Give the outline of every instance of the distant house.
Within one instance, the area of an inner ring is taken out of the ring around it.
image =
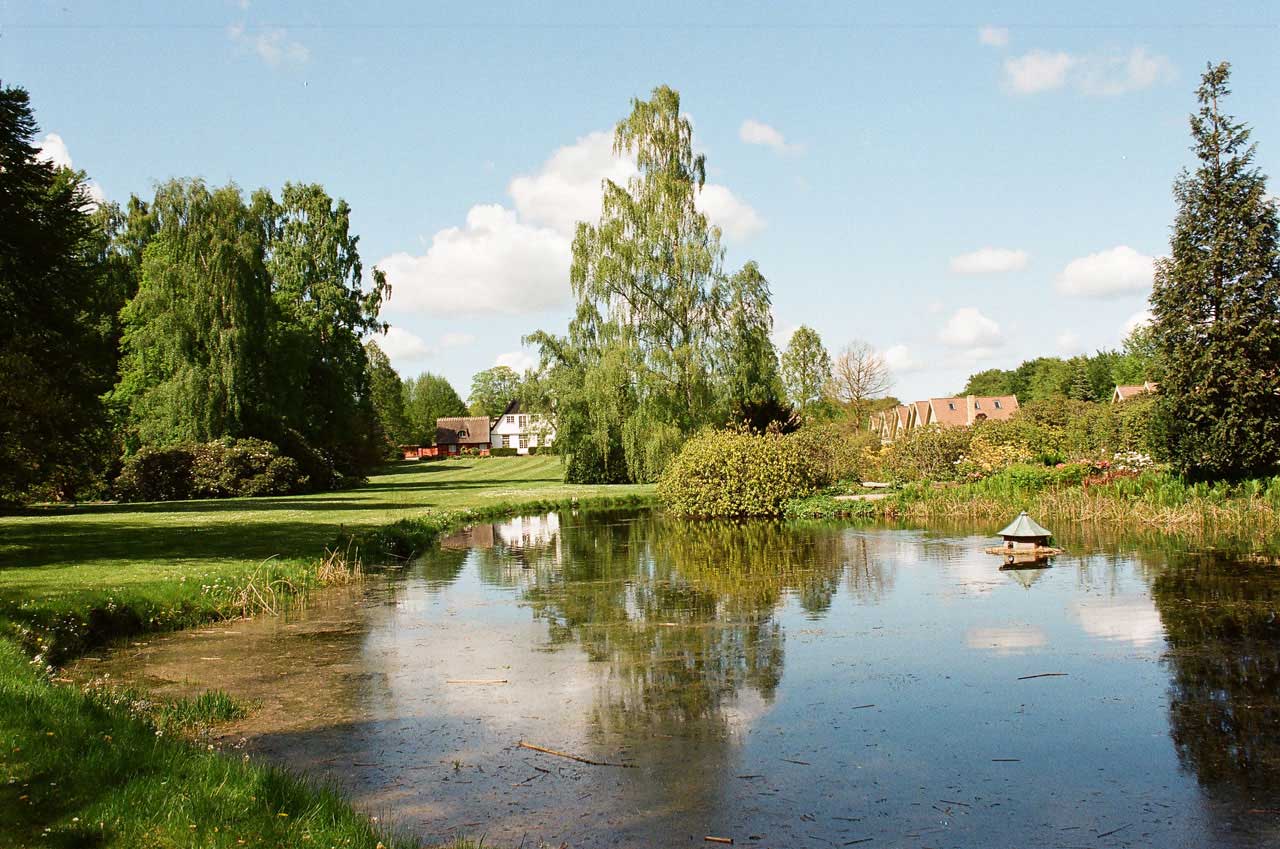
[[[523,411],[519,401],[512,401],[499,417],[495,419],[490,430],[490,448],[515,448],[519,454],[528,454],[530,448],[541,448],[551,445],[555,438],[555,427],[546,415]]]
[[[872,430],[880,435],[882,442],[892,442],[914,429],[931,425],[945,426],[970,426],[982,420],[1008,420],[1018,411],[1019,405],[1016,396],[970,396],[963,397],[935,398],[898,407],[872,417]]]
[[[484,416],[438,418],[436,422],[435,444],[440,454],[456,455],[467,449],[475,449],[487,453],[490,446],[490,425],[488,417]]]
[[[1144,382],[1143,384],[1137,385],[1116,385],[1112,397],[1112,403],[1117,403],[1128,400],[1134,397],[1141,395],[1156,392],[1159,384],[1151,382]]]
[[[936,424],[944,426],[969,426],[983,420],[1008,420],[1019,408],[1016,396],[976,396],[970,395],[965,397],[937,398],[928,400],[928,415],[924,424]]]

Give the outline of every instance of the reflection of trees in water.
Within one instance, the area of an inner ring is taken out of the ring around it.
[[[425,580],[428,591],[433,592],[448,586],[458,579],[466,564],[468,553],[467,549],[451,548],[439,548],[428,553],[417,559],[413,565],[414,570]]]
[[[1274,793],[1280,784],[1280,572],[1275,565],[1183,555],[1171,557],[1168,568],[1153,580],[1152,591],[1167,634],[1172,675],[1170,711],[1171,734],[1181,760],[1208,787],[1225,785]]]

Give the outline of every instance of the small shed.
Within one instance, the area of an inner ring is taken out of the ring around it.
[[[1004,541],[1004,549],[1010,551],[1034,551],[1048,546],[1052,533],[1030,518],[1026,511],[1022,511],[1017,518],[999,533]]]

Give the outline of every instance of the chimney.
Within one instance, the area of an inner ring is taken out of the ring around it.
[[[966,395],[966,424],[971,425],[975,422],[977,413],[975,399],[975,395]]]

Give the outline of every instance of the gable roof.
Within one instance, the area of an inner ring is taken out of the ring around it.
[[[917,426],[922,426],[928,423],[928,415],[929,403],[926,401],[917,401],[913,403]]]
[[[490,430],[489,419],[485,416],[452,417],[437,418],[435,444],[469,444],[488,443],[490,438]]]
[[[1159,385],[1151,382],[1145,382],[1144,384],[1138,385],[1116,385],[1113,395],[1113,401],[1122,401],[1127,400],[1135,396],[1156,391]]]
[[[905,428],[908,423],[910,415],[911,406],[905,405],[900,405],[896,408],[897,420],[897,427],[901,429]]]
[[[927,402],[931,413],[929,422],[944,425],[966,425],[967,421],[965,398],[950,397],[948,398],[932,398]]]
[[[1008,420],[1019,410],[1019,403],[1015,395],[1006,396],[975,396],[973,399],[975,403],[975,417],[979,414],[985,415],[989,420]]]

